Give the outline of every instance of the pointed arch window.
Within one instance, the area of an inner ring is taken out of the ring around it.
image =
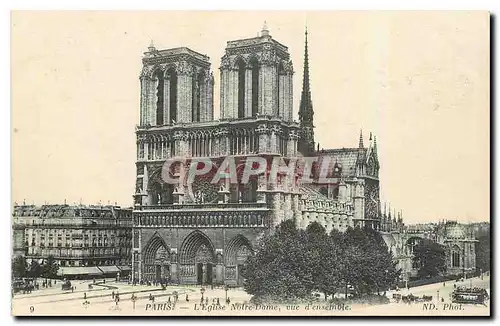
[[[239,59],[237,63],[238,75],[238,118],[244,118],[245,116],[245,86],[246,82],[245,80],[246,70],[246,66],[245,62],[241,59]]]
[[[177,74],[173,68],[170,68],[167,72],[167,77],[169,81],[169,123],[171,123],[178,120],[177,119],[177,80],[178,82]]]
[[[159,69],[155,71],[154,75],[156,82],[157,80],[156,95],[156,125],[163,125],[164,123],[164,113],[163,115],[164,109],[164,81],[163,72]]]
[[[277,110],[276,114],[278,117],[283,116],[284,110],[284,104],[285,100],[284,96],[285,82],[284,84],[285,78],[285,72],[283,64],[281,62],[278,66],[277,90]]]
[[[252,95],[251,93],[252,98],[251,101],[252,117],[256,117],[258,112],[259,87],[259,72],[260,68],[258,63],[256,59],[254,57],[250,62],[252,74]]]
[[[338,178],[340,177],[342,172],[342,168],[340,164],[336,163],[335,163],[333,171],[333,176],[334,178]]]
[[[192,93],[193,94],[192,101],[192,121],[195,122],[200,122],[201,120],[201,116],[200,112],[201,106],[201,92],[202,84],[204,79],[204,75],[202,73],[198,74],[197,78],[193,78]]]
[[[452,267],[460,267],[460,247],[459,249],[456,245],[453,249],[452,254]]]

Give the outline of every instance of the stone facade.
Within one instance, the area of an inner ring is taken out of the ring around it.
[[[414,265],[412,260],[414,246],[424,239],[439,243],[444,246],[446,254],[447,275],[469,275],[476,272],[475,252],[475,248],[477,241],[473,233],[467,225],[454,222],[433,223],[412,225],[403,226],[400,212],[397,217],[391,220],[391,213],[387,214],[384,212],[382,219],[385,223],[384,229],[381,233],[388,247],[394,255],[399,267],[402,271],[402,280],[408,280],[412,277],[417,277],[418,267]],[[392,214],[396,217],[396,212]]]
[[[312,98],[309,83],[309,68],[306,36],[303,88],[299,112],[300,123],[293,121],[293,67],[287,47],[273,39],[265,26],[259,37],[228,42],[220,66],[220,119],[213,120],[213,80],[208,57],[186,48],[159,50],[151,46],[144,56],[141,77],[141,119],[136,131],[137,138],[136,187],[134,196],[132,258],[133,278],[137,281],[168,281],[191,284],[220,284],[241,285],[243,281],[241,273],[246,258],[258,245],[259,240],[284,220],[293,219],[298,227],[304,228],[312,222],[319,222],[328,232],[334,229],[344,231],[349,227],[369,227],[379,230],[403,272],[403,278],[408,279],[412,273],[410,236],[406,233],[401,214],[381,212],[377,138],[371,134],[366,147],[361,133],[357,147],[334,149],[315,148]],[[250,177],[248,182],[241,182],[242,172],[250,157],[259,157],[269,163],[277,157],[287,162],[301,156],[314,156],[317,160],[312,169],[312,175],[320,178],[306,184],[295,177],[290,179],[278,174],[277,183],[268,182],[269,171]],[[234,158],[238,183],[223,178],[212,184],[213,172],[222,166],[226,157]],[[192,180],[186,180],[187,172],[200,158],[209,158],[212,166],[208,177],[198,175]],[[176,183],[166,182],[165,177],[180,180]],[[318,181],[323,177],[328,177],[328,182]],[[165,167],[166,161],[174,164]]]
[[[14,254],[20,254],[26,257],[29,264],[33,260],[40,262],[52,256],[60,267],[122,266],[127,270],[131,263],[132,219],[132,209],[126,209],[115,206],[51,205],[36,206],[32,205],[15,205],[13,210]]]
[[[254,250],[258,239],[283,220],[301,215],[298,185],[280,179],[277,184],[268,184],[266,175],[254,176],[245,184],[233,184],[222,178],[216,185],[201,177],[174,185],[165,182],[162,169],[166,160],[179,158],[168,172],[173,178],[183,176],[197,158],[210,158],[215,168],[219,167],[227,156],[235,157],[239,179],[248,156],[258,156],[270,162],[275,157],[293,157],[297,155],[297,144],[299,136],[299,125],[292,120],[292,83],[293,69],[287,48],[276,41],[264,30],[260,37],[229,42],[221,62],[221,119],[213,121],[213,100],[208,96],[206,101],[200,101],[193,91],[197,89],[193,79],[181,79],[180,67],[185,71],[202,71],[206,75],[211,74],[208,58],[182,47],[183,64],[178,54],[179,49],[157,51],[152,45],[143,60],[143,70],[141,76],[141,118],[137,131],[137,163],[136,188],[134,197],[133,274],[136,280],[152,281],[169,278],[172,282],[187,283],[214,283],[241,284],[241,269],[247,255]],[[153,76],[166,76],[170,83],[178,81],[161,89]],[[213,77],[203,86],[207,94],[213,94]],[[175,121],[164,118],[167,111],[178,117]],[[172,90],[177,94],[175,110],[172,105]],[[198,114],[198,110],[203,118],[197,119]]]
[[[202,69],[208,74],[209,68],[208,58],[186,48],[181,51],[189,65],[179,65],[178,49],[157,51],[152,45],[143,60],[144,67],[141,76],[141,116],[150,117],[142,119],[137,129],[137,169],[134,214],[133,275],[136,280],[151,281],[168,279],[181,283],[220,283],[242,285],[241,268],[247,254],[254,250],[260,238],[286,219],[294,219],[298,227],[304,228],[315,220],[328,230],[337,229],[342,231],[355,226],[379,226],[378,163],[375,142],[365,149],[361,141],[358,147],[347,151],[347,161],[342,150],[324,150],[309,154],[317,156],[321,164],[330,159],[329,170],[325,172],[331,180],[326,184],[303,184],[296,178],[289,179],[279,175],[276,183],[268,183],[269,171],[252,177],[244,185],[239,178],[249,156],[257,156],[266,160],[269,166],[273,158],[280,157],[286,161],[306,154],[299,152],[302,130],[313,123],[302,119],[300,124],[293,121],[293,67],[287,47],[274,40],[265,27],[259,37],[228,42],[220,67],[221,81],[221,119],[213,122],[213,105],[210,100],[199,106],[209,112],[201,121],[188,114],[198,108],[192,85],[193,79],[177,83],[175,87],[166,87],[162,90],[154,80],[154,76],[180,76],[176,68],[191,71]],[[238,183],[234,184],[223,178],[216,185],[200,176],[190,182],[185,180],[176,184],[165,183],[163,167],[166,161],[178,159],[167,172],[170,177],[184,176],[198,157],[210,158],[214,168],[218,168],[227,156],[234,158],[238,175]],[[176,111],[177,121],[162,119],[167,111],[171,112],[173,102],[165,97],[167,88],[177,93]],[[366,216],[365,192],[369,184],[376,195],[369,198],[375,202],[374,216]],[[207,83],[207,93],[213,93],[213,83]],[[308,76],[307,50],[304,74]],[[313,118],[303,109],[303,117]],[[313,175],[322,174],[315,166]],[[144,82],[146,76],[152,76],[150,81]],[[311,101],[306,108],[313,110]],[[149,113],[155,112],[156,118]]]

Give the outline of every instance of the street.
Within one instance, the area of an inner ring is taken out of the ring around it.
[[[12,311],[14,315],[132,315],[237,315],[265,314],[280,315],[301,315],[314,313],[314,315],[450,315],[490,315],[489,300],[487,306],[477,305],[463,305],[459,310],[457,305],[450,305],[454,285],[483,287],[490,291],[490,278],[485,275],[483,280],[476,278],[462,282],[451,282],[431,284],[407,289],[399,290],[402,295],[412,294],[420,297],[424,295],[433,297],[431,303],[435,304],[435,309],[425,309],[424,303],[397,303],[392,300],[393,291],[385,294],[391,299],[391,303],[383,305],[354,305],[346,310],[333,310],[305,311],[303,306],[299,306],[294,311],[290,311],[289,307],[282,306],[278,311],[267,311],[235,309],[242,306],[237,304],[248,304],[251,296],[240,288],[227,290],[227,294],[230,300],[230,304],[226,305],[226,291],[222,288],[211,289],[205,286],[203,293],[200,286],[168,286],[164,291],[158,286],[150,286],[140,285],[134,286],[109,279],[105,284],[94,285],[92,290],[88,290],[88,286],[93,281],[74,281],[75,291],[62,291],[59,282],[51,288],[35,291],[30,294],[15,294],[12,303]],[[119,293],[120,301],[116,304],[112,296],[112,292]],[[174,307],[174,291],[178,292],[178,300]],[[137,298],[135,304],[131,299],[133,292]],[[149,300],[150,293],[155,298],[154,303]],[[208,305],[201,305],[202,294],[204,303],[208,300]],[[218,297],[220,305],[215,304]],[[88,298],[84,301],[84,292]],[[443,297],[445,302],[440,302]]]

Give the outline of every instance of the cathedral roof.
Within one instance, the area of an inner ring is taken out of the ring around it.
[[[464,226],[457,223],[451,224],[451,223],[447,225],[446,226],[446,234],[447,238],[457,238],[459,239],[468,237],[466,235],[466,231]]]
[[[302,196],[302,200],[311,200],[316,202],[319,201],[331,201],[331,200],[319,192],[319,191],[312,187],[304,185],[301,185],[299,189]]]
[[[73,205],[44,205],[40,206],[30,205],[18,205],[14,207],[13,214],[14,216],[35,217],[49,218],[54,217],[54,218],[77,217],[112,217],[116,218],[117,214],[116,210],[123,211],[131,211],[131,208],[121,208],[117,206],[105,205],[107,206],[96,206],[92,205],[88,206],[80,205],[81,206]]]
[[[327,156],[332,159],[331,163],[333,164],[338,163],[342,170],[342,174],[345,176],[351,176],[355,175],[356,171],[356,165],[358,154],[360,150],[366,152],[366,148],[361,149],[359,148],[342,148],[340,149],[330,149],[322,150],[318,152],[318,156],[322,157],[323,156]]]

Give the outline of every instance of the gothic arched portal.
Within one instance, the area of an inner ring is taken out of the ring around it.
[[[143,271],[143,279],[150,282],[164,282],[170,279],[170,266],[171,262],[170,251],[164,240],[158,235],[154,235],[151,239],[146,246],[143,252],[143,260],[144,264]]]
[[[215,277],[215,269],[216,259],[214,246],[209,238],[203,233],[197,230],[189,234],[185,239],[182,244],[179,256],[179,260],[181,271],[181,277],[184,283],[207,284],[212,284]]]
[[[251,255],[253,251],[250,241],[242,235],[237,235],[229,241],[226,247],[225,261],[226,271],[226,278],[235,280],[237,285],[242,285],[244,280],[243,275],[243,269],[245,268],[246,264],[247,257]]]

